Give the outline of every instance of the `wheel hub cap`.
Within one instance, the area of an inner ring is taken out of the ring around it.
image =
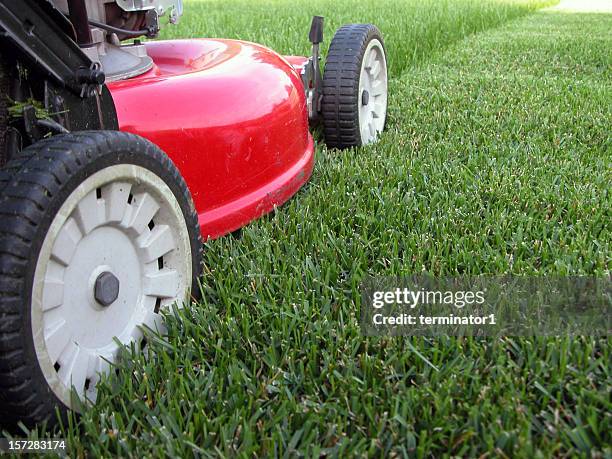
[[[364,90],[362,94],[362,104],[363,106],[367,106],[369,102],[369,92],[366,90]]]
[[[94,296],[97,302],[104,306],[109,306],[116,300],[119,295],[120,282],[118,278],[114,276],[111,272],[105,271],[98,276],[95,282],[94,292]]]
[[[387,108],[387,69],[385,53],[381,42],[375,39],[369,44],[364,54],[360,75],[359,92],[361,96],[359,107],[359,126],[361,137],[362,145],[366,145],[375,141],[384,128]]]

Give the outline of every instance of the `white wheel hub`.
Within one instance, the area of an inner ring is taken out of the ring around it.
[[[55,217],[43,242],[37,263],[33,284],[31,314],[35,349],[43,374],[54,393],[69,407],[76,408],[71,399],[71,387],[83,399],[95,401],[97,384],[101,374],[110,371],[110,364],[115,362],[120,345],[142,340],[142,326],[161,329],[160,309],[184,300],[191,283],[192,274],[190,238],[180,206],[172,191],[157,175],[140,166],[121,164],[102,169],[88,178],[70,194]]]
[[[385,52],[382,43],[377,39],[372,39],[368,45],[365,52],[360,72],[359,91],[359,126],[361,137],[362,145],[366,145],[373,142],[377,139],[379,133],[383,131],[385,124],[387,105],[387,68]]]

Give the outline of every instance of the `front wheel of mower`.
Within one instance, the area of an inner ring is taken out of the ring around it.
[[[337,31],[331,43],[326,61],[323,79],[322,115],[326,144],[331,147],[346,148],[366,145],[375,142],[385,126],[387,107],[387,62],[382,35],[376,26],[369,24],[350,24],[342,27]]]
[[[0,420],[10,428],[20,421],[30,425],[47,420],[53,425],[55,408],[64,414],[70,409],[78,411],[82,401],[95,402],[97,383],[117,359],[121,345],[142,342],[143,326],[158,330],[161,325],[160,309],[187,299],[200,273],[201,243],[197,216],[187,187],[176,167],[160,149],[145,139],[129,134],[110,131],[94,131],[56,136],[28,147],[0,171],[0,353]]]

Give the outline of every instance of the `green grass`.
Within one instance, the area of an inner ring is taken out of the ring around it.
[[[336,29],[347,23],[374,23],[383,31],[387,42],[390,71],[393,75],[398,75],[408,67],[464,36],[492,27],[535,10],[541,6],[557,3],[553,0],[383,0],[374,1],[319,0],[300,1],[282,0],[186,0],[185,12],[178,27],[165,27],[160,38],[211,37],[235,38],[264,44],[285,55],[310,55],[308,35],[313,14],[325,16],[325,34],[327,47]]]
[[[152,354],[131,357],[100,389],[100,403],[60,434],[68,437],[72,456],[176,457],[205,456],[282,456],[359,455],[427,457],[454,456],[543,457],[558,456],[607,457],[611,456],[610,340],[584,337],[479,339],[471,338],[363,338],[358,328],[360,280],[366,275],[410,274],[425,271],[438,275],[511,273],[521,275],[610,274],[611,158],[610,112],[612,105],[611,16],[541,12],[452,44],[461,34],[484,28],[530,9],[503,1],[499,11],[486,2],[474,21],[458,11],[479,11],[475,2],[443,2],[445,13],[434,13],[411,2],[382,3],[384,8],[355,11],[357,20],[371,13],[388,36],[387,44],[396,63],[406,56],[405,65],[394,65],[388,129],[380,143],[357,151],[328,151],[320,144],[315,172],[309,184],[277,212],[246,227],[239,237],[230,236],[206,244],[203,301],[169,319],[169,337],[152,341]],[[291,20],[295,2],[275,2],[203,3],[201,31],[214,29],[216,35],[241,35],[292,51],[308,18]],[[335,8],[343,21],[350,18],[344,4],[323,12],[333,18]],[[273,35],[277,11],[285,11],[288,18]],[[443,44],[450,47],[430,59],[421,59]],[[195,29],[195,21],[187,19],[178,33]],[[451,32],[458,17],[471,25]],[[432,42],[413,41],[421,29]],[[405,4],[407,18],[392,11]],[[29,436],[49,436],[42,428]]]

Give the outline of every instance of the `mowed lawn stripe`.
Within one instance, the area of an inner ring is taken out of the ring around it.
[[[240,39],[263,44],[285,55],[311,55],[311,46],[307,39],[312,16],[321,15],[325,17],[323,53],[324,56],[336,30],[344,24],[353,23],[371,23],[377,25],[383,33],[386,42],[391,76],[396,76],[417,62],[425,60],[467,35],[491,28],[534,11],[542,7],[555,4],[555,0],[381,0],[375,2],[346,0],[231,0],[186,0],[184,4],[185,12],[178,27],[167,27],[162,30],[161,38],[219,37]]]
[[[384,139],[389,144],[405,144],[403,157],[396,155],[386,169],[399,170],[406,180],[396,179],[400,183],[412,183],[417,205],[413,217],[416,233],[431,234],[436,243],[429,255],[427,270],[442,273],[598,274],[610,273],[610,213],[612,75],[612,35],[608,34],[612,15],[569,14],[546,11],[498,30],[472,37],[452,48],[440,58],[404,74],[392,92],[391,124],[396,130]],[[450,252],[457,254],[469,252],[469,257],[447,257]]]

